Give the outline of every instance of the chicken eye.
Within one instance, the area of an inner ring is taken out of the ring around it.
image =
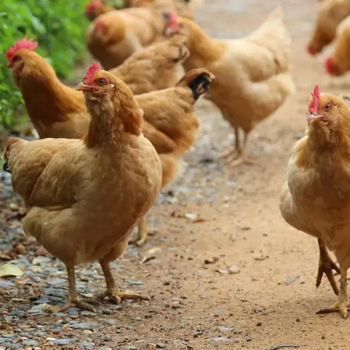
[[[22,60],[22,57],[18,55],[14,57],[13,56],[12,62],[14,62]]]
[[[327,103],[324,108],[325,111],[329,111],[331,108],[331,104],[329,103]]]
[[[98,85],[101,86],[107,85],[107,80],[104,78],[100,78],[98,81]]]

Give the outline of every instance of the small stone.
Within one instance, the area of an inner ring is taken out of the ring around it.
[[[96,329],[96,325],[91,323],[83,322],[71,322],[70,325],[71,328],[75,329],[92,330]]]
[[[214,257],[212,258],[208,258],[204,260],[204,263],[207,264],[213,264],[219,261],[219,258],[218,257]]]
[[[162,349],[166,347],[166,345],[162,343],[158,343],[157,345],[156,343],[156,347],[159,349]]]
[[[230,339],[221,337],[220,337],[213,338],[213,341],[218,342],[229,342],[229,340]]]
[[[79,345],[85,348],[90,349],[95,345],[94,343],[90,342],[83,342],[79,343]]]
[[[49,341],[52,342],[57,345],[68,345],[73,343],[76,342],[76,339],[62,339],[48,338]]]
[[[257,307],[254,307],[253,311],[255,312],[253,313],[258,313],[262,312],[262,309]]]
[[[300,276],[296,275],[298,276],[292,276],[288,278],[287,279],[285,282],[286,285],[289,285],[295,282]]]
[[[21,244],[18,244],[20,245],[17,245],[15,249],[17,254],[24,255],[28,252],[26,251],[25,247]]]
[[[38,347],[39,345],[39,343],[37,341],[33,340],[23,340],[23,345],[25,345],[33,347]]]
[[[109,319],[105,321],[107,322],[106,323],[110,324],[111,325],[117,325],[118,323],[118,321],[114,319]]]
[[[230,327],[227,327],[221,326],[217,328],[219,329],[218,330],[221,332],[229,332],[233,331],[234,328]]]
[[[11,209],[13,211],[18,211],[19,210],[19,206],[15,203],[10,203],[9,205],[9,209]]]
[[[240,268],[236,265],[232,265],[232,266],[228,268],[229,273],[232,274],[236,274],[240,273]]]
[[[96,316],[98,314],[88,311],[82,311],[81,314],[81,316],[90,316],[88,317],[92,316]]]
[[[28,312],[31,314],[35,314],[40,315],[38,314],[52,313],[52,310],[50,305],[48,304],[40,304],[32,307]]]

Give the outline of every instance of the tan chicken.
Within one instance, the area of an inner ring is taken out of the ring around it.
[[[282,190],[280,207],[283,218],[293,227],[317,238],[327,256],[322,266],[322,253],[320,259],[320,271],[327,272],[331,283],[335,285],[332,273],[334,266],[329,257],[324,244],[334,252],[340,266],[340,288],[338,301],[330,307],[319,311],[320,314],[338,311],[345,319],[347,315],[347,309],[349,304],[347,294],[347,271],[350,265],[350,175],[349,171],[350,163],[350,109],[343,99],[329,94],[321,94],[317,86],[309,104],[308,127],[308,133],[300,140],[293,147],[287,170],[287,180]],[[337,288],[333,290],[337,293]]]
[[[156,10],[149,8],[131,8],[129,9],[117,10],[103,14],[94,20],[90,25],[87,32],[87,46],[90,52],[96,59],[100,61],[104,68],[108,70],[118,66],[134,53],[151,44],[163,38],[164,25],[164,21],[161,13]]]
[[[108,297],[117,304],[124,299],[149,299],[144,296],[129,292],[120,292],[110,269],[110,263],[119,257],[125,249],[131,233],[138,220],[148,212],[158,195],[161,184],[161,163],[154,147],[142,134],[142,112],[129,89],[122,81],[109,72],[101,71],[99,64],[93,64],[88,70],[82,82],[77,87],[77,91],[83,91],[87,108],[91,117],[91,122],[86,136],[80,140],[58,139],[46,139],[29,142],[19,139],[10,140],[3,154],[7,169],[12,173],[12,183],[14,190],[20,194],[25,203],[27,213],[22,222],[25,233],[36,238],[45,249],[64,263],[67,269],[69,288],[68,301],[62,311],[74,306],[84,309],[93,310],[91,305],[80,300],[75,285],[75,266],[85,263],[99,261],[106,280],[107,290],[101,297]]]
[[[210,72],[203,68],[188,71],[175,87],[148,93],[137,96],[137,101],[144,111],[144,120],[143,133],[151,142],[156,149],[160,157],[163,171],[162,176],[162,189],[180,174],[183,156],[195,143],[196,135],[200,125],[199,121],[194,114],[194,105],[198,98],[207,92],[214,77]],[[146,242],[148,234],[148,230],[146,224],[146,217],[138,223],[138,238],[133,242],[140,246]]]
[[[110,12],[116,10],[116,9],[106,4],[101,0],[92,0],[86,5],[85,9],[85,13],[88,19],[92,21],[93,20],[102,14]]]
[[[326,71],[330,74],[335,76],[339,76],[343,75],[350,70],[350,16],[348,16],[340,23],[337,29],[337,36],[335,46],[334,54],[325,60],[325,65]]]
[[[329,45],[332,42],[336,35],[336,31],[337,27],[343,19],[350,15],[350,4],[349,0],[325,0],[320,2],[317,14],[317,21],[310,40],[307,46],[307,50],[311,55],[315,55],[321,52],[325,46]]]
[[[235,149],[226,156],[231,162],[232,166],[244,163],[250,163],[254,161],[245,153],[249,132],[260,122],[267,118],[281,106],[289,94],[294,91],[294,85],[291,73],[291,38],[283,22],[283,14],[280,8],[271,13],[267,20],[254,32],[246,38],[231,40],[221,40],[213,39],[206,35],[197,24],[187,19],[180,18],[174,13],[169,14],[166,30],[167,35],[182,34],[187,37],[186,45],[190,52],[190,57],[185,61],[184,66],[186,70],[195,68],[204,67],[214,74],[216,78],[206,98],[213,102],[220,109],[223,116],[232,126],[235,136]],[[244,133],[243,147],[239,135],[240,128]]]
[[[184,44],[187,39],[182,36],[175,36],[167,40],[155,43],[135,53],[126,60],[119,66],[110,71],[124,81],[132,91],[136,95],[152,91],[164,89],[174,86],[178,81],[183,72],[182,63],[189,57],[189,52]]]

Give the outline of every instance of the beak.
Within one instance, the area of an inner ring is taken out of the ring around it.
[[[80,83],[76,86],[76,90],[79,91],[88,92],[92,92],[93,90],[93,88],[91,86],[87,85],[82,82]]]

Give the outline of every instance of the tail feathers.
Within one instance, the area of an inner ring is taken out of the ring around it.
[[[214,75],[204,68],[198,69],[193,69],[187,72],[178,83],[177,86],[188,86],[192,90],[194,99],[197,100],[200,96],[204,94],[209,90],[211,82],[215,77]]]

